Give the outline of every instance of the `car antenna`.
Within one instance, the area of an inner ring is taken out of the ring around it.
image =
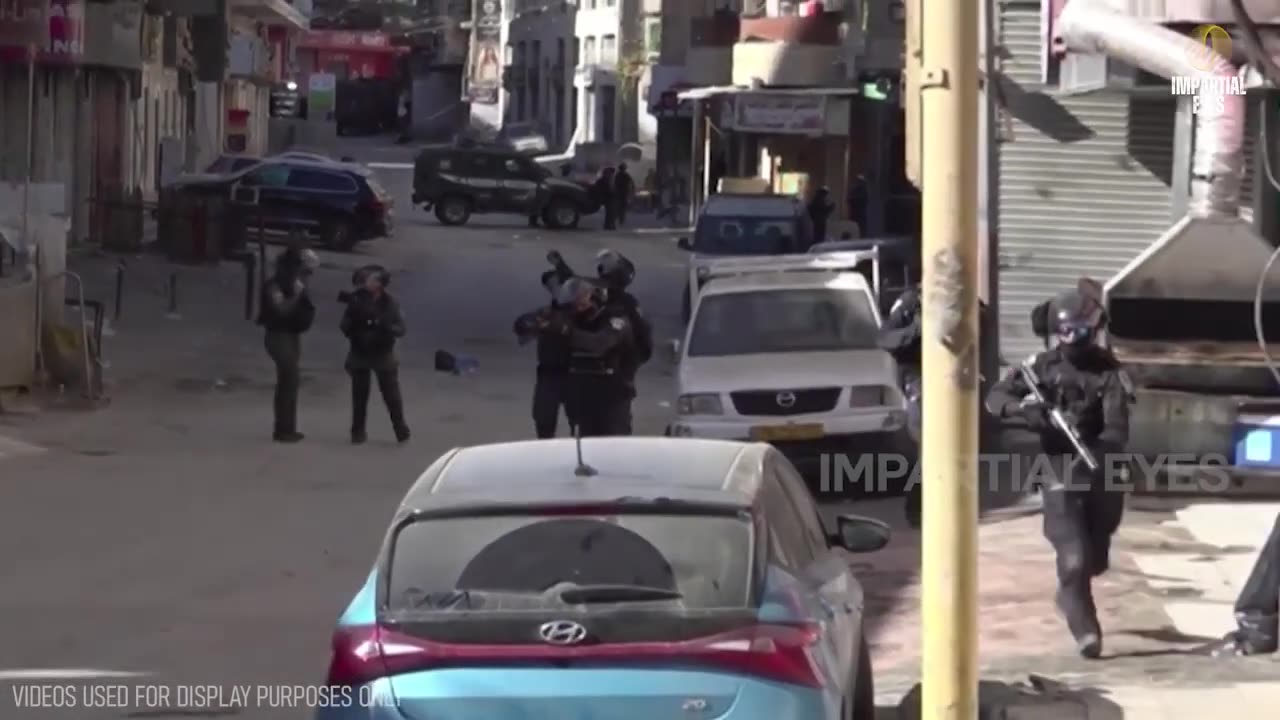
[[[573,428],[577,458],[577,465],[575,469],[575,475],[579,477],[591,477],[597,475],[598,471],[584,462],[583,458],[581,432],[579,426],[575,424]]]

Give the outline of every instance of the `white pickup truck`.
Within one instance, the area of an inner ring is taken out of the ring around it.
[[[894,359],[877,345],[881,321],[874,286],[858,268],[876,264],[874,251],[719,259],[699,264],[699,290],[683,342],[674,346],[678,370],[676,415],[669,428],[671,436],[772,442],[801,466],[820,460],[822,453],[864,453],[907,448],[905,399],[899,388],[899,370]]]

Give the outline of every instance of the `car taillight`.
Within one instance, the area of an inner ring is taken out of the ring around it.
[[[882,407],[888,404],[886,398],[887,392],[883,386],[856,386],[851,388],[850,393],[850,407]]]
[[[374,626],[356,626],[339,629],[333,636],[331,650],[331,659],[327,680],[328,686],[357,686],[388,675],[387,668],[383,661],[380,639],[381,629]]]
[[[374,213],[382,213],[387,209],[388,205],[380,199],[376,198],[368,199],[365,204],[367,209]]]
[[[327,681],[330,686],[355,686],[398,674],[451,667],[479,667],[544,662],[671,667],[686,666],[707,668],[811,687],[822,687],[822,676],[811,653],[819,637],[819,627],[807,623],[758,625],[693,640],[674,642],[609,643],[571,647],[525,644],[512,645],[448,644],[415,638],[395,631],[367,626],[340,630],[334,637],[333,652]]]
[[[813,648],[819,637],[818,627],[808,624],[792,625],[763,625],[710,638],[694,643],[683,653],[689,662],[776,681],[812,687],[822,687],[823,681],[812,654]],[[679,658],[679,654],[671,656],[674,661]]]

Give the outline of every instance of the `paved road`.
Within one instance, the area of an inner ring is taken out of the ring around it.
[[[239,269],[180,269],[180,319],[167,319],[162,287],[170,269],[146,257],[131,260],[125,312],[106,341],[113,402],[97,412],[49,411],[3,419],[0,447],[0,542],[5,592],[0,597],[0,684],[18,669],[77,668],[154,673],[168,683],[322,683],[331,625],[367,570],[396,501],[431,460],[454,445],[529,437],[533,348],[517,349],[509,327],[515,315],[546,301],[537,279],[552,246],[584,270],[606,242],[632,257],[641,270],[635,286],[663,338],[672,336],[678,319],[682,256],[669,237],[532,231],[517,219],[478,218],[475,227],[446,231],[400,197],[396,239],[362,248],[358,257],[325,254],[314,284],[321,312],[306,345],[302,425],[308,441],[294,448],[269,443],[270,371],[257,329],[242,319]],[[347,389],[335,297],[354,267],[373,259],[394,269],[393,290],[403,299],[410,330],[403,347],[403,380],[415,440],[398,448],[375,396],[368,447],[353,448],[347,444]],[[657,361],[643,375],[636,410],[638,431],[659,434],[667,421],[670,371]],[[432,353],[442,348],[476,357],[480,372],[459,378],[432,372]],[[93,294],[107,300],[113,260],[89,258],[79,262]],[[0,717],[15,717],[7,691],[0,699]],[[262,710],[243,718],[300,716]],[[402,197],[408,184],[387,179]]]
[[[0,671],[0,686],[44,669],[148,673],[122,682],[231,686],[322,683],[333,621],[366,572],[389,515],[407,487],[432,459],[453,445],[528,437],[532,349],[517,350],[509,331],[513,315],[544,301],[536,279],[552,246],[582,268],[606,243],[633,257],[640,269],[636,289],[663,339],[676,334],[683,259],[668,237],[648,234],[552,233],[528,229],[517,219],[478,218],[473,227],[450,231],[407,204],[408,172],[387,167],[378,172],[399,199],[396,239],[363,247],[356,256],[326,255],[314,285],[321,306],[316,328],[306,341],[303,423],[308,442],[288,448],[269,443],[270,372],[257,330],[241,318],[242,277],[236,268],[180,270],[180,319],[167,318],[162,287],[172,269],[147,258],[131,260],[125,314],[107,340],[113,403],[93,413],[57,410],[0,419]],[[983,659],[993,672],[1024,673],[1029,669],[1084,678],[1092,670],[1071,659],[1064,632],[1048,606],[1053,571],[1035,516],[995,518],[981,530]],[[345,286],[351,269],[373,259],[395,270],[394,287],[406,306],[410,329],[403,348],[403,377],[415,441],[397,448],[383,413],[373,407],[370,445],[353,449],[347,442],[347,384],[341,369],[342,343],[335,329],[340,307],[329,299]],[[918,648],[918,535],[901,528],[892,548],[857,564],[868,588],[871,633],[885,704],[893,704],[914,679]],[[1166,541],[1167,508],[1132,514],[1116,571],[1104,584],[1104,623],[1121,631],[1112,646],[1121,654],[1146,653],[1153,644],[1181,640],[1138,562]],[[671,370],[659,359],[644,370],[636,410],[638,432],[660,433],[669,413]],[[0,688],[0,718],[124,717],[143,708],[131,697],[123,710],[18,710],[10,688]],[[455,377],[432,372],[432,353],[440,348],[473,355],[481,365],[476,375]],[[92,295],[107,299],[114,259],[80,259]],[[306,712],[258,705],[234,715],[248,720],[305,717]],[[855,507],[899,524],[897,501],[862,499]],[[402,148],[369,153],[382,163],[403,162]],[[849,508],[848,502],[830,504],[829,513]]]

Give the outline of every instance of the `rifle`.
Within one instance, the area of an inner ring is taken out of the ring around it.
[[[523,314],[516,319],[513,328],[518,340],[519,344],[524,345],[536,338],[539,334],[548,329],[551,325],[564,322],[562,311],[548,307],[542,307],[537,310]]]
[[[552,267],[556,274],[557,284],[563,284],[576,275],[574,271],[565,261],[558,251],[553,250],[548,252],[547,257],[548,262]]]
[[[1046,399],[1041,389],[1040,380],[1029,362],[1024,361],[1019,367],[1021,375],[1037,402],[1047,409],[1051,423],[1057,429],[1068,439],[1080,458],[1092,472],[1097,472],[1100,466],[1096,458],[1083,442],[1076,428],[1071,425],[1062,410],[1049,404]]]

